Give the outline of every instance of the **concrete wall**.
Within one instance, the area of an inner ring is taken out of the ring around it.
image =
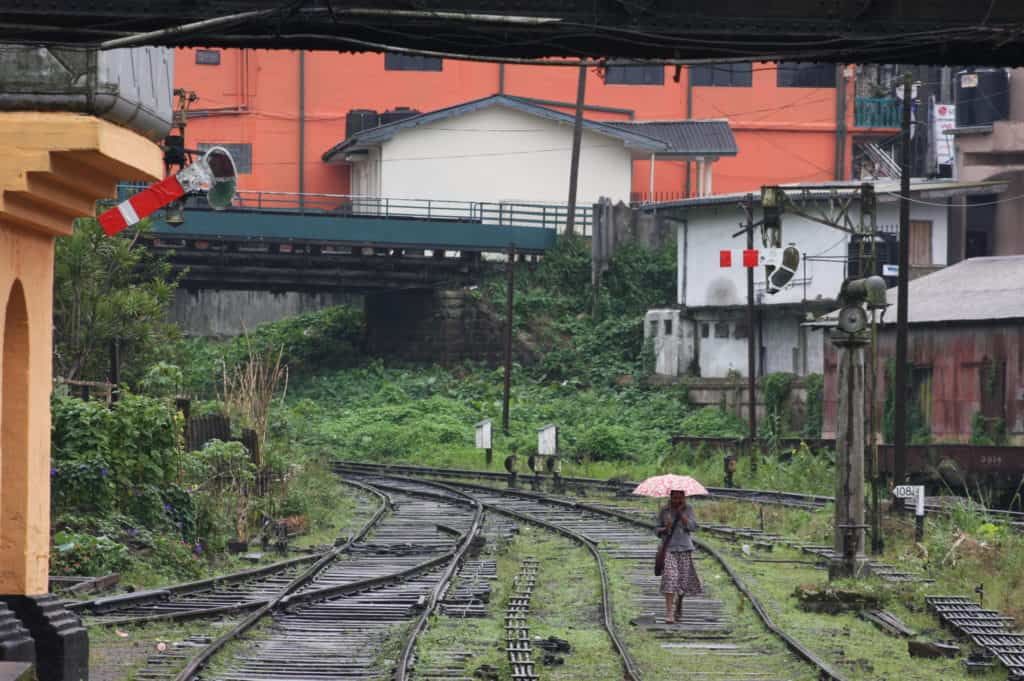
[[[667,308],[651,310],[646,313],[644,331],[645,341],[650,341],[655,357],[655,375],[671,377],[687,375],[718,379],[732,375],[746,376],[748,365],[748,342],[746,332],[746,311],[740,308],[687,310]],[[762,311],[760,332],[755,325],[755,361],[757,374],[785,372],[802,376],[812,373],[822,373],[824,369],[823,331],[801,326],[802,314],[792,308]]]
[[[224,337],[240,335],[245,329],[252,329],[259,324],[269,322],[335,305],[346,304],[362,307],[362,295],[339,292],[282,292],[227,290],[195,290],[177,289],[170,311],[171,320],[180,325],[186,335]]]
[[[738,265],[728,268],[720,267],[718,254],[722,249],[741,249],[745,247],[745,237],[729,238],[737,231],[742,215],[736,204],[729,204],[689,208],[685,216],[686,223],[678,226],[678,240],[680,248],[677,304],[694,307],[741,305],[746,304],[746,270]],[[783,219],[783,244],[794,244],[807,257],[834,257],[835,261],[810,260],[802,263],[790,288],[772,295],[766,295],[763,273],[755,277],[755,293],[761,304],[799,303],[804,300],[834,299],[838,293],[844,277],[849,234],[797,215],[785,215]],[[932,257],[934,265],[945,265],[947,261],[948,207],[914,204],[911,209],[911,220],[928,220],[932,222]],[[877,221],[879,226],[898,225],[898,204],[893,201],[880,201]],[[755,222],[762,217],[760,209],[755,207]],[[759,238],[755,236],[755,247],[759,246]]]
[[[466,360],[479,361],[495,366],[502,362],[504,343],[504,322],[492,311],[463,290],[408,290],[368,295],[366,301],[367,348],[371,355],[408,362],[453,365]],[[533,362],[535,353],[526,339],[517,336],[514,340],[513,353],[515,361],[525,363]]]
[[[381,183],[379,190],[381,196],[485,202],[523,202],[564,204],[567,196],[572,137],[572,127],[499,106],[495,106],[461,116],[402,131],[383,145]],[[578,205],[594,204],[603,196],[629,202],[632,172],[632,156],[621,141],[584,130],[582,142],[578,190]]]

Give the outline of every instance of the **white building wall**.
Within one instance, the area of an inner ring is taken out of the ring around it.
[[[725,249],[741,249],[745,247],[745,236],[731,237],[742,220],[742,213],[736,204],[690,208],[684,225],[679,226],[679,244],[686,243],[685,258],[680,247],[680,262],[678,304],[692,307],[746,305],[746,270],[737,264],[727,269],[719,266],[719,251]],[[789,214],[783,216],[783,245],[793,243],[809,259],[802,262],[790,288],[772,295],[765,295],[763,269],[755,272],[755,292],[761,304],[799,303],[804,300],[836,298],[845,275],[845,263],[850,235],[846,233],[800,216]],[[911,210],[911,220],[932,220],[932,247],[933,265],[947,265],[948,211],[946,207],[915,204]],[[894,202],[880,203],[877,222],[880,227],[898,224],[898,204]],[[755,209],[755,221],[761,218],[761,210]],[[758,234],[755,238],[755,247],[761,246]],[[828,257],[834,260],[815,260]]]
[[[381,186],[376,190],[381,196],[481,202],[565,203],[568,195],[568,181],[572,141],[572,126],[541,118],[500,106],[495,106],[461,116],[401,131],[382,147]],[[583,131],[577,195],[579,205],[594,204],[602,196],[629,202],[632,177],[632,153],[617,139]]]

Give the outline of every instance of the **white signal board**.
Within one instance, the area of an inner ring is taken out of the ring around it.
[[[923,485],[896,485],[893,490],[893,496],[902,499],[914,500],[915,504],[915,514],[919,516],[924,516],[924,509],[925,491]]]
[[[475,440],[476,448],[481,449],[492,449],[492,423],[490,419],[485,419],[475,425]]]
[[[538,430],[538,454],[545,455],[553,455],[557,454],[558,439],[557,432],[557,426],[553,425],[548,425]]]

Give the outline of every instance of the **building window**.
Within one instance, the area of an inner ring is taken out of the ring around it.
[[[701,338],[709,338],[710,334],[710,324],[705,322],[700,324],[701,333],[700,331]]]
[[[657,320],[651,320],[649,323],[649,338],[655,338],[658,333],[658,324]]]
[[[739,322],[735,324],[733,332],[733,339],[746,339],[748,336],[748,328],[746,322]]]
[[[605,84],[610,85],[664,85],[664,65],[616,65],[612,64],[606,67],[605,78]]]
[[[720,322],[715,324],[715,338],[724,339],[729,338],[729,324],[726,322]]]
[[[912,442],[925,442],[931,437],[932,389],[932,366],[912,366],[910,374],[910,380],[908,386],[910,393],[908,402],[907,417],[908,436]]]
[[[438,57],[430,57],[404,54],[402,53],[385,53],[385,70],[392,71],[433,71],[438,72],[443,70],[442,59]]]
[[[671,319],[663,319],[664,329],[664,336],[671,336],[673,329],[673,324]]]
[[[221,54],[220,50],[198,49],[195,54],[195,63],[202,65],[219,65],[221,62]]]
[[[1005,416],[1006,378],[1006,365],[1005,361],[996,360],[985,358],[979,366],[980,392],[981,397],[980,404],[981,415],[988,419],[1000,419]]]
[[[198,143],[198,150],[203,153],[216,146],[222,147],[228,151],[234,162],[236,170],[238,174],[252,174],[252,145],[248,143],[243,144],[237,143]]]
[[[729,63],[727,64],[718,64],[696,65],[689,68],[690,83],[694,86],[743,87],[752,87],[752,63]]]
[[[932,221],[911,220],[910,225],[910,233],[909,254],[911,266],[929,266],[933,264],[932,255]]]
[[[777,87],[786,87],[827,88],[834,88],[836,83],[835,64],[819,63],[779,62],[777,69]]]

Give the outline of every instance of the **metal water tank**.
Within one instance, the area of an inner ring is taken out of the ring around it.
[[[397,107],[381,114],[381,125],[385,125],[391,123],[406,119],[420,114],[421,112],[413,108],[407,107]]]
[[[380,126],[380,115],[376,110],[357,109],[348,111],[346,117],[346,139],[364,130],[375,127]]]
[[[995,121],[1007,119],[1009,115],[1009,73],[1003,68],[977,68],[961,71],[957,74],[956,89],[956,127],[967,127],[991,125]]]

